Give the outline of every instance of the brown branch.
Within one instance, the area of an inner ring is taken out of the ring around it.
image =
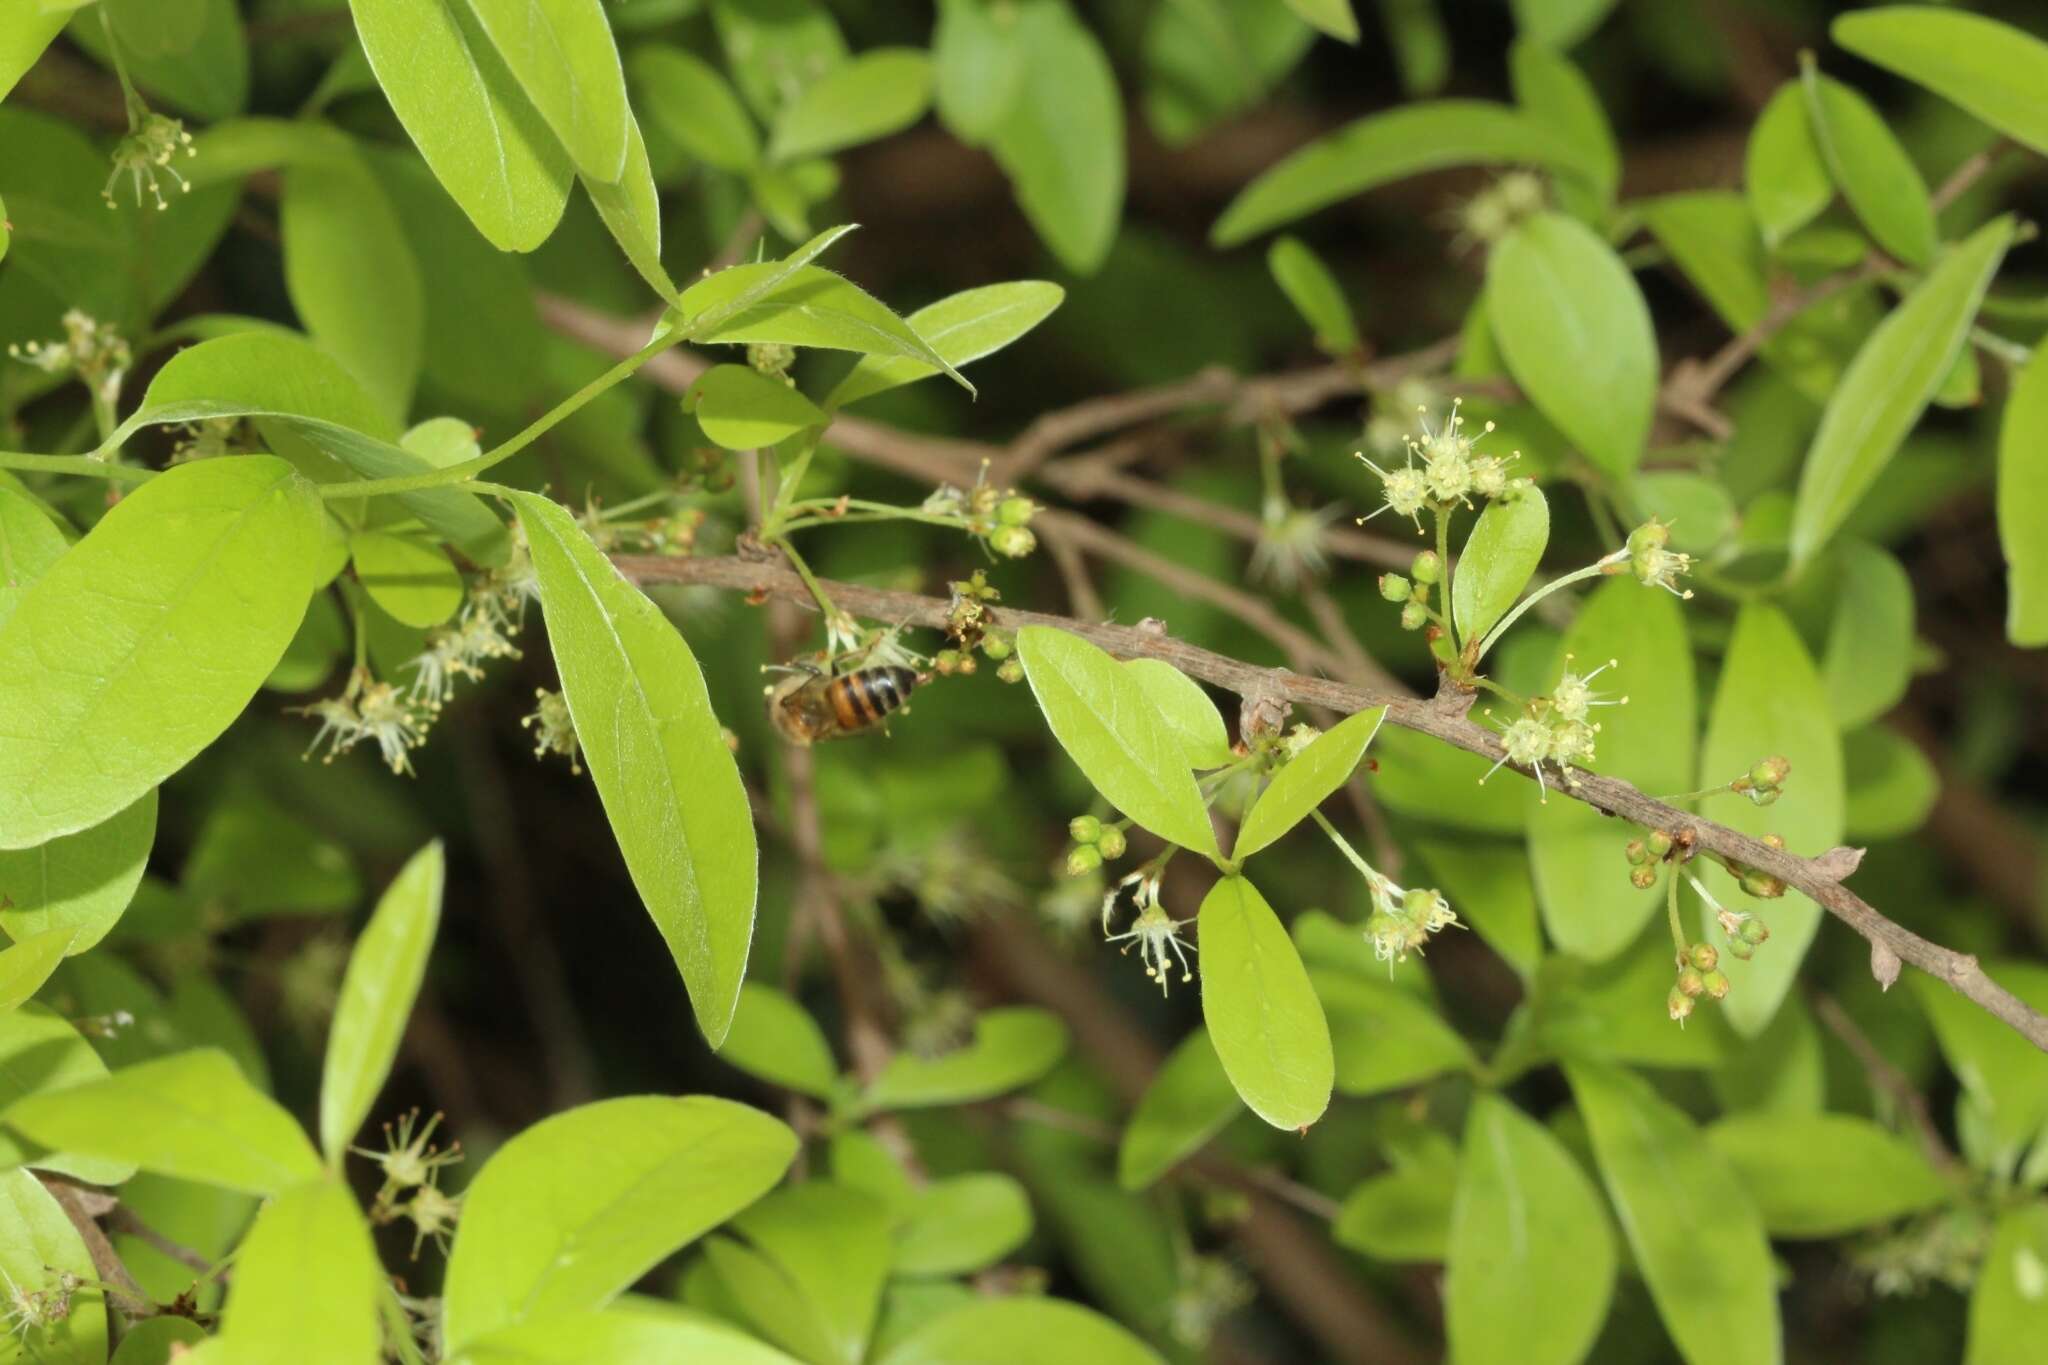
[[[40,1180],[73,1225],[88,1253],[97,1279],[109,1290],[132,1301],[131,1313],[149,1311],[152,1301],[135,1280],[97,1221],[98,1215],[111,1207],[110,1197],[62,1178],[39,1173]]]
[[[1947,1145],[1919,1088],[1884,1055],[1833,997],[1816,990],[1809,995],[1815,1015],[1849,1049],[1863,1067],[1873,1089],[1891,1099],[1910,1123],[1929,1162],[1945,1175],[1961,1174],[1963,1166]]]
[[[1803,857],[1651,798],[1620,779],[1586,773],[1561,793],[1644,828],[1691,834],[1700,849],[1761,870],[1802,892],[1867,939],[1940,980],[2048,1052],[2048,1019],[1985,974],[1976,957],[1947,949],[1890,920],[1841,883],[1853,871],[1854,857],[1825,852]],[[1503,757],[1496,736],[1466,718],[1470,697],[1422,699],[1286,670],[1259,667],[1154,632],[1007,608],[995,612],[996,623],[1008,630],[1038,623],[1069,631],[1120,657],[1159,657],[1192,676],[1245,696],[1265,690],[1300,705],[1324,707],[1344,715],[1384,704],[1388,720],[1489,760]],[[731,558],[674,559],[622,556],[614,561],[635,581],[700,584],[808,602],[808,593],[795,574],[777,565]],[[943,599],[835,582],[825,585],[837,605],[862,617],[942,629],[949,606]]]

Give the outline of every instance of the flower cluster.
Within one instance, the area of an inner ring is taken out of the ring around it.
[[[1729,790],[1742,794],[1757,806],[1766,806],[1774,803],[1782,793],[1783,784],[1789,776],[1789,760],[1781,755],[1774,755],[1759,761],[1747,772],[1730,783]]]
[[[1688,876],[1689,880],[1702,900],[1714,913],[1716,922],[1727,939],[1729,950],[1737,959],[1748,960],[1753,956],[1756,948],[1769,938],[1769,929],[1762,919],[1752,913],[1733,911],[1723,906],[1698,879]]]
[[[30,1336],[53,1328],[70,1318],[74,1297],[86,1283],[82,1277],[68,1270],[56,1271],[48,1283],[34,1289],[18,1283],[4,1270],[0,1270],[0,1278],[5,1280],[4,1322],[9,1333],[20,1338],[27,1349]],[[28,1359],[41,1359],[31,1347],[24,1352]]]
[[[55,376],[75,373],[101,404],[113,405],[118,399],[125,374],[132,363],[132,350],[113,325],[104,323],[75,308],[66,311],[61,318],[65,334],[61,341],[10,343],[7,355]]]
[[[461,1197],[448,1195],[437,1187],[440,1170],[463,1160],[460,1141],[453,1141],[444,1150],[433,1143],[431,1138],[443,1115],[435,1113],[421,1126],[417,1107],[401,1115],[396,1125],[384,1123],[385,1149],[380,1151],[351,1147],[351,1151],[376,1163],[383,1172],[383,1180],[369,1212],[370,1220],[381,1227],[402,1217],[411,1220],[417,1229],[411,1255],[416,1261],[422,1244],[430,1238],[445,1252],[460,1211]]]
[[[1252,577],[1282,591],[1291,591],[1305,582],[1320,579],[1328,565],[1325,532],[1340,510],[1335,506],[1313,509],[1297,507],[1282,497],[1267,500],[1264,508],[1258,538],[1253,547],[1249,568]]]
[[[1038,541],[1028,525],[1039,509],[1034,501],[1012,489],[1001,489],[979,479],[973,488],[964,490],[950,485],[938,487],[918,508],[925,516],[957,519],[968,533],[983,541],[992,553],[1007,558],[1022,558],[1032,553]]]
[[[1140,871],[1124,877],[1102,900],[1102,927],[1107,942],[1125,944],[1124,953],[1137,946],[1148,977],[1158,980],[1163,995],[1167,993],[1172,964],[1168,957],[1169,947],[1178,960],[1183,983],[1194,980],[1186,952],[1193,950],[1180,939],[1179,929],[1191,921],[1174,919],[1158,904],[1159,880],[1157,873]],[[1115,934],[1108,933],[1118,901],[1129,887],[1136,914],[1128,930]]]
[[[1670,531],[1668,525],[1653,518],[1631,532],[1623,552],[1617,558],[1626,560],[1630,570],[1643,585],[1663,588],[1684,600],[1693,597],[1691,589],[1679,589],[1677,579],[1691,570],[1691,555],[1668,550]]]
[[[1593,679],[1619,661],[1611,660],[1583,676],[1570,669],[1567,655],[1567,667],[1551,694],[1530,699],[1522,715],[1501,726],[1503,755],[1479,780],[1483,783],[1508,762],[1530,770],[1547,799],[1543,766],[1548,761],[1570,783],[1572,767],[1587,768],[1594,761],[1597,736],[1602,726],[1588,718],[1593,707],[1626,704],[1628,697],[1610,698],[1590,687]]]
[[[313,717],[321,724],[305,755],[310,758],[324,744],[328,747],[322,762],[329,762],[367,740],[376,743],[381,758],[394,774],[412,775],[410,752],[423,745],[435,709],[383,682],[374,680],[367,668],[353,669],[342,696],[324,699],[295,711]]]
[[[1545,209],[1547,194],[1541,177],[1527,171],[1511,171],[1457,206],[1452,220],[1456,230],[1452,244],[1454,250],[1463,251],[1476,246],[1489,246],[1499,241],[1522,222]]]
[[[131,176],[137,208],[141,206],[145,183],[158,211],[167,210],[168,204],[161,191],[157,174],[160,169],[177,182],[181,192],[189,192],[191,185],[172,165],[173,158],[181,151],[188,158],[197,155],[191,134],[185,130],[181,121],[161,114],[150,113],[143,116],[133,129],[116,144],[112,156],[112,170],[101,195],[110,209],[117,207],[114,195],[115,185],[124,171]]]
[[[1433,888],[1402,888],[1375,870],[1365,868],[1374,909],[1364,929],[1378,960],[1389,963],[1390,974],[1394,963],[1405,962],[1410,951],[1423,952],[1431,936],[1449,926],[1463,927],[1441,892]]]
[[[1114,824],[1106,825],[1095,815],[1083,815],[1070,820],[1069,831],[1075,845],[1066,856],[1065,869],[1069,876],[1083,875],[1123,856],[1128,845],[1122,827]],[[1107,913],[1114,896],[1104,902],[1106,928]]]
[[[1429,604],[1434,586],[1441,581],[1443,561],[1435,550],[1424,550],[1416,555],[1411,563],[1409,577],[1391,573],[1382,575],[1378,581],[1379,592],[1386,601],[1401,604],[1400,624],[1402,629],[1412,631],[1420,629],[1433,617]]]
[[[1406,460],[1388,471],[1361,452],[1355,455],[1382,480],[1384,505],[1360,521],[1368,521],[1386,511],[1411,519],[1421,532],[1420,513],[1427,507],[1469,506],[1472,494],[1493,499],[1506,493],[1514,482],[1507,475],[1507,466],[1520,456],[1518,451],[1501,458],[1476,451],[1477,442],[1495,429],[1493,422],[1487,422],[1477,437],[1466,435],[1458,401],[1454,400],[1448,419],[1440,429],[1431,429],[1426,408],[1420,410],[1421,439],[1406,441]]]
[[[521,720],[522,728],[534,729],[536,742],[535,758],[544,758],[551,753],[568,758],[572,774],[580,775],[580,744],[564,693],[536,688],[536,710]]]
[[[1701,942],[1687,945],[1676,957],[1677,979],[1667,998],[1667,1008],[1670,1019],[1681,1024],[1693,1013],[1697,1001],[1702,998],[1718,1001],[1725,998],[1731,989],[1729,978],[1718,969],[1719,953],[1711,944]]]

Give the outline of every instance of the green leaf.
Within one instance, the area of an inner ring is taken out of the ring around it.
[[[828,416],[794,387],[745,365],[727,364],[708,368],[685,397],[683,410],[694,414],[707,437],[719,445],[731,450],[751,450],[772,446],[804,429],[825,425]]]
[[[632,878],[684,978],[700,1028],[714,1048],[723,1041],[735,1007],[752,935],[758,884],[758,857],[749,804],[735,763],[711,706],[701,670],[682,636],[655,605],[622,577],[559,503],[524,492],[513,498],[532,553],[552,651],[582,750]]]
[[[1203,1015],[1216,1053],[1238,1094],[1261,1119],[1282,1129],[1305,1129],[1327,1110],[1335,1076],[1329,1026],[1298,952],[1275,913],[1253,885],[1242,877],[1228,876],[1216,883],[1203,901],[1198,917]]]
[[[1581,181],[1566,178],[1557,186],[1561,199],[1580,217],[1596,214],[1613,201],[1621,178],[1621,156],[1612,128],[1594,90],[1584,73],[1555,47],[1525,36],[1514,43],[1509,52],[1510,74],[1516,100],[1529,115],[1577,151],[1577,165],[1589,195],[1580,193]]]
[[[1537,568],[1547,544],[1550,521],[1547,500],[1539,489],[1530,485],[1487,502],[1456,561],[1452,587],[1453,619],[1462,641],[1480,640],[1516,604]]]
[[[1933,1029],[1943,1055],[1961,1084],[1965,1099],[1979,1109],[1993,1147],[2002,1160],[2013,1158],[2048,1125],[2048,1067],[2043,1066],[2039,1050],[2013,1030],[1933,977],[1914,972],[1908,979]],[[2028,961],[1987,962],[1986,969],[1997,982],[2037,1009],[2048,1008],[2048,969]]]
[[[4,625],[28,587],[45,573],[67,549],[67,540],[54,522],[28,498],[5,487],[0,487],[0,628]],[[0,215],[5,213],[4,205],[0,205]]]
[[[734,1228],[750,1242],[757,1260],[795,1292],[778,1296],[780,1302],[746,1304],[762,1334],[808,1358],[830,1365],[859,1365],[875,1323],[890,1264],[891,1243],[887,1211],[875,1197],[821,1180],[778,1190],[734,1219]],[[723,1250],[739,1246],[722,1238],[710,1243],[713,1264],[723,1272]]]
[[[43,1005],[30,1003],[0,1016],[0,1112],[23,1097],[46,1090],[54,1091],[106,1078],[109,1070],[96,1051],[70,1023]],[[95,1184],[122,1184],[136,1173],[132,1162],[51,1150],[24,1140],[12,1131],[0,1131],[0,1168],[21,1165],[62,1173]]]
[[[1468,1113],[1450,1221],[1444,1289],[1446,1330],[1454,1357],[1467,1365],[1573,1365],[1589,1352],[1606,1317],[1613,1290],[1617,1258],[1607,1212],[1597,1191],[1577,1162],[1547,1128],[1498,1095],[1481,1094]]]
[[[311,486],[275,457],[245,456],[195,462],[171,469],[131,492],[24,594],[0,633],[0,848],[29,848],[106,821],[138,801],[218,736],[252,697],[288,646],[310,599],[322,511]]]
[[[1020,16],[1016,8],[987,5],[984,0],[940,0],[938,21],[933,35],[934,95],[940,119],[955,136],[969,145],[980,146],[992,137],[1015,106],[1023,85],[1029,53],[1011,37]]]
[[[1227,247],[1378,186],[1421,173],[1457,166],[1530,164],[1555,169],[1577,169],[1581,153],[1523,112],[1505,106],[1470,100],[1447,100],[1414,104],[1362,118],[1299,149],[1262,174],[1236,196],[1211,229],[1212,244]]]
[[[1648,588],[1626,575],[1608,581],[1588,597],[1560,645],[1558,667],[1587,675],[1609,663],[1593,685],[1610,700],[1626,697],[1626,705],[1601,706],[1592,717],[1602,725],[1593,772],[1624,778],[1645,792],[1670,793],[1691,788],[1698,726],[1698,710],[1691,645],[1683,610],[1672,595]],[[1625,876],[1625,847],[1639,832],[1574,800],[1540,801],[1532,797],[1527,804],[1530,869],[1549,938],[1562,950],[1593,962],[1608,959],[1628,946],[1660,907],[1660,893],[1635,889]]]
[[[155,376],[140,408],[111,435],[104,447],[117,450],[140,427],[245,415],[272,420],[318,448],[306,457],[308,475],[323,482],[344,481],[348,472],[370,479],[416,474],[436,468],[433,461],[393,443],[400,436],[396,418],[383,412],[345,368],[300,337],[281,331],[250,331],[209,340],[178,353]],[[396,495],[406,510],[478,563],[503,564],[510,553],[504,525],[471,493],[448,486]]]
[[[449,1359],[449,1365],[595,1365],[599,1362],[629,1361],[644,1365],[687,1365],[700,1361],[715,1361],[722,1365],[797,1365],[790,1356],[742,1334],[736,1327],[691,1311],[649,1300],[627,1298],[602,1311],[562,1313],[531,1319],[482,1337]]]
[[[350,955],[330,1031],[320,1091],[320,1139],[331,1166],[338,1168],[348,1143],[356,1136],[389,1075],[420,987],[439,922],[445,877],[445,862],[441,844],[435,840],[413,856],[389,886]]]
[[[354,146],[343,137],[324,156],[285,167],[278,212],[287,292],[308,333],[361,381],[392,420],[402,419],[408,411],[423,362],[426,322],[421,272],[394,206]]]
[[[33,1093],[11,1103],[2,1116],[9,1127],[54,1150],[131,1163],[147,1171],[262,1195],[274,1194],[319,1175],[319,1160],[294,1119],[281,1107],[253,1087],[226,1051],[204,1047],[127,1067],[102,1078],[60,1090]]]
[[[626,59],[626,68],[639,97],[639,103],[660,132],[694,157],[718,169],[741,175],[756,168],[761,160],[760,138],[753,122],[729,84],[717,70],[686,49],[667,44],[649,43],[636,46]]]
[[[833,15],[819,0],[712,0],[709,9],[733,79],[756,113],[767,119],[809,84],[847,60],[847,46]]]
[[[1737,1045],[1721,1012],[1699,1011],[1683,1030],[1672,1025],[1660,1005],[1673,980],[1673,949],[1667,929],[1653,921],[1633,945],[1605,962],[1594,964],[1557,953],[1544,960],[1508,1035],[1512,1049],[1520,1051],[1524,1042],[1534,1056],[1621,1062],[1663,1068],[1716,1068],[1738,1054]],[[1496,1059],[1495,1067],[1511,1070],[1505,1061]]]
[[[1616,6],[1618,0],[1509,0],[1518,31],[1530,38],[1561,50],[1573,47],[1591,33]]]
[[[1495,834],[1520,835],[1524,824],[1524,795],[1515,782],[1480,783],[1490,762],[1421,734],[1396,727],[1379,736],[1378,770],[1373,781],[1374,794],[1392,810],[1430,823]]]
[[[1762,1222],[1738,1175],[1685,1115],[1632,1073],[1604,1064],[1577,1062],[1564,1068],[1585,1121],[1606,1187],[1657,1308],[1681,1355],[1693,1365],[1736,1360],[1763,1363],[1782,1360],[1782,1339],[1771,1254]]]
[[[51,1304],[62,1302],[69,1311],[37,1326],[16,1317],[0,1350],[9,1361],[27,1361],[39,1365],[99,1365],[107,1359],[108,1337],[107,1309],[99,1272],[74,1223],[57,1200],[29,1171],[17,1169],[0,1173],[0,1267],[12,1305],[19,1305],[24,1295],[43,1294]],[[73,1287],[65,1290],[61,1282],[68,1278]]]
[[[990,151],[1013,184],[1020,207],[1048,248],[1069,269],[1084,276],[1099,270],[1113,242],[1121,215],[1126,181],[1123,105],[1113,70],[1097,38],[1063,6],[1043,5],[1021,10],[1011,38],[1025,53],[1018,91],[989,135]]]
[[[788,270],[786,262],[733,268],[699,283],[683,294],[680,304],[693,341],[739,344],[765,342],[846,351],[925,364],[942,371],[972,393],[974,389],[954,366],[911,326],[857,286],[830,271],[807,265]],[[764,273],[729,280],[743,271]]]
[[[377,1306],[387,1286],[363,1217],[349,1188],[337,1179],[312,1179],[282,1192],[265,1206],[238,1250],[222,1322],[223,1358],[235,1365],[252,1365],[289,1359],[312,1365],[356,1365],[380,1359],[382,1340]]]
[[[1068,1032],[1058,1017],[1047,1011],[1023,1006],[984,1011],[976,1019],[974,1037],[966,1046],[930,1059],[898,1052],[864,1094],[863,1105],[870,1110],[918,1108],[969,1103],[993,1097],[1034,1082],[1055,1066],[1068,1049]]]
[[[1200,1150],[1241,1111],[1241,1104],[1204,1028],[1191,1031],[1166,1058],[1140,1098],[1123,1131],[1118,1150],[1118,1181],[1128,1190],[1141,1190],[1154,1183],[1182,1160]]]
[[[755,1110],[717,1098],[638,1096],[596,1102],[545,1119],[511,1139],[485,1163],[467,1189],[443,1292],[443,1330],[451,1356],[489,1332],[551,1314],[601,1307],[671,1253],[752,1203],[779,1181],[796,1153],[796,1138],[783,1124]]]
[[[1781,1238],[1832,1238],[1875,1226],[1946,1201],[1952,1189],[1918,1152],[1896,1135],[1868,1119],[1846,1114],[1759,1112],[1724,1117],[1705,1132],[1757,1205],[1769,1234]]]
[[[1057,285],[1040,281],[1017,281],[962,291],[916,311],[905,321],[946,362],[958,368],[1004,348],[1037,326],[1061,304],[1066,292]],[[937,367],[909,357],[870,354],[862,357],[826,398],[826,407],[837,409],[876,393],[940,373]]]
[[[197,4],[203,23],[195,38],[178,51],[124,52],[126,74],[140,89],[189,114],[210,120],[223,119],[242,111],[248,100],[249,54],[241,16],[233,0],[171,0],[180,4]],[[80,12],[70,28],[71,40],[110,68],[113,64],[106,33],[95,12]],[[139,8],[154,7],[157,0],[126,0]]]
[[[1806,94],[1802,82],[1788,81],[1779,87],[1754,124],[1745,153],[1744,184],[1747,203],[1766,245],[1773,248],[1819,215],[1834,198],[1834,184],[1811,131]]]
[[[1033,1223],[1031,1204],[1024,1188],[1011,1176],[993,1172],[980,1172],[932,1182],[916,1192],[895,1232],[892,1274],[910,1276],[946,1276],[970,1274],[994,1265],[1022,1245],[1031,1234]]]
[[[875,48],[825,74],[806,88],[777,118],[769,155],[778,162],[789,162],[877,140],[914,124],[929,108],[933,81],[932,61],[924,52],[909,48]]]
[[[207,814],[179,872],[183,891],[218,908],[230,923],[273,913],[302,914],[335,913],[355,906],[361,898],[362,884],[345,847],[256,795],[226,799]]]
[[[2007,637],[2015,644],[2031,648],[2048,644],[2048,538],[2039,534],[2039,528],[2048,522],[2048,443],[2040,438],[2048,429],[2048,348],[2038,347],[2014,377],[2000,427],[1996,492],[2000,543],[2008,569]]]
[[[564,147],[580,173],[599,183],[617,183],[627,168],[630,117],[621,62],[601,0],[468,0],[469,7],[517,82]]]
[[[1931,6],[1875,7],[1835,18],[1830,33],[1842,47],[1935,92],[2022,145],[2048,155],[2048,109],[2044,109],[2040,94],[2048,80],[2048,43],[2020,28],[1982,16]]]
[[[1191,769],[1213,769],[1232,762],[1229,738],[1220,712],[1200,685],[1163,660],[1139,658],[1123,661],[1123,667],[1136,677],[1147,696],[1151,698],[1169,729],[1178,737]]]
[[[1820,664],[1831,710],[1844,731],[1880,718],[1904,697],[1912,668],[1915,609],[1912,584],[1903,566],[1888,552],[1864,541],[1839,545],[1824,585],[1832,609]]]
[[[1801,474],[1792,530],[1792,550],[1795,566],[1809,562],[1875,482],[1924,411],[1965,342],[1985,292],[2013,236],[2013,219],[2001,216],[1949,251],[1869,336],[1830,399]]]
[[[1348,781],[1383,722],[1386,709],[1383,705],[1355,713],[1310,743],[1308,747],[1282,767],[1253,805],[1242,825],[1231,853],[1239,861],[1272,844],[1305,819]]]
[[[672,304],[680,301],[677,289],[662,263],[660,203],[641,129],[628,113],[628,154],[622,175],[614,182],[601,182],[587,175],[580,176],[599,216],[635,270],[664,301]]]
[[[532,251],[551,234],[565,207],[572,170],[570,157],[515,82],[465,0],[350,0],[359,38],[393,111],[442,185],[485,238],[500,251]]]
[[[1399,1262],[1442,1262],[1445,1258],[1457,1173],[1455,1150],[1438,1134],[1432,1133],[1417,1155],[1404,1159],[1397,1156],[1395,1168],[1357,1184],[1347,1195],[1331,1226],[1331,1236],[1337,1244],[1376,1260]]]
[[[1138,678],[1106,653],[1081,637],[1048,627],[1030,626],[1019,632],[1016,646],[1035,696],[1059,742],[1094,787],[1119,811],[1160,837],[1214,859],[1221,856],[1215,833],[1180,740]]]
[[[1361,343],[1352,313],[1339,282],[1319,257],[1307,245],[1291,234],[1276,239],[1267,254],[1268,267],[1277,284],[1314,332],[1317,345],[1328,354],[1347,355],[1357,350]]]
[[[1409,845],[1432,874],[1461,917],[1525,981],[1533,974],[1542,955],[1542,936],[1529,857],[1520,843],[1449,836],[1426,835],[1413,838]]]
[[[719,1055],[727,1063],[768,1082],[829,1102],[837,1090],[838,1068],[823,1032],[798,1002],[777,989],[752,981],[742,984],[731,1026]]]
[[[1487,306],[1494,333],[1511,374],[1537,408],[1603,470],[1620,478],[1631,473],[1640,459],[1654,413],[1659,368],[1657,343],[1643,297],[1627,267],[1607,244],[1584,225],[1554,212],[1527,220],[1493,249],[1487,265]]]
[[[442,548],[411,537],[382,531],[368,530],[355,532],[349,539],[349,549],[358,582],[375,604],[400,623],[418,629],[430,629],[451,619],[467,595],[461,576]]]
[[[1288,7],[1318,30],[1345,43],[1357,45],[1361,32],[1350,0],[1286,0]]]
[[[1998,1222],[1971,1296],[1965,1365],[2028,1365],[2038,1354],[2044,1332],[2048,1332],[2048,1293],[2044,1293],[2043,1278],[2048,1272],[2048,1204],[2038,1201],[2008,1210]]]
[[[133,900],[154,843],[158,810],[158,795],[153,788],[128,807],[99,824],[28,849],[0,851],[0,929],[16,940],[61,927],[75,934],[67,952],[83,952],[104,938]]]
[[[207,1332],[191,1319],[175,1316],[157,1316],[136,1321],[124,1335],[108,1365],[173,1365],[174,1360],[183,1365],[187,1356],[173,1357],[173,1347],[193,1348],[208,1340]]]
[[[1857,90],[1818,73],[1809,63],[1803,79],[1810,131],[1829,173],[1859,219],[1883,249],[1910,265],[1925,266],[1932,261],[1938,242],[1935,215],[1925,181],[1881,115]]]
[[[1309,971],[1315,992],[1327,1017],[1334,1055],[1334,1085],[1346,1095],[1367,1095],[1402,1089],[1441,1074],[1466,1070],[1475,1064],[1470,1047],[1426,1000],[1384,980],[1318,966]]]
[[[60,925],[26,935],[0,953],[0,1013],[13,1011],[30,999],[61,963],[80,931],[70,926]]]
[[[1777,608],[1754,602],[1740,611],[1728,646],[1707,727],[1697,785],[1702,788],[1727,783],[1767,756],[1782,755],[1792,764],[1787,796],[1771,807],[1759,807],[1738,796],[1721,797],[1714,805],[1715,818],[1755,838],[1774,832],[1796,853],[1815,857],[1837,844],[1843,829],[1844,783],[1839,733],[1822,684],[1799,636]],[[1759,910],[1771,929],[1768,943],[1748,962],[1736,959],[1712,912],[1701,907],[1702,938],[1718,947],[1733,990],[1720,1008],[1737,1032],[1751,1038],[1763,1030],[1782,1001],[1819,926],[1822,910],[1796,891],[1763,906],[1749,900],[1726,870],[1714,865],[1698,873],[1722,904],[1737,910]]]
[[[0,98],[4,98],[19,80],[36,62],[61,31],[71,16],[65,11],[47,12],[26,9],[13,17],[13,22],[0,27]]]
[[[1115,1322],[1088,1309],[1059,1300],[1020,1296],[978,1299],[923,1326],[882,1357],[879,1365],[1036,1365],[1053,1360],[1086,1362],[1090,1365],[1163,1365],[1163,1358]]]

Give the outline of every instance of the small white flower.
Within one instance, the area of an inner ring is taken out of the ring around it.
[[[1568,721],[1586,721],[1590,707],[1627,704],[1628,697],[1609,699],[1606,694],[1593,690],[1590,683],[1609,668],[1618,667],[1618,660],[1611,659],[1583,676],[1567,667],[1549,698],[1556,715]],[[1566,661],[1568,666],[1572,660],[1568,654]]]
[[[116,207],[113,190],[124,170],[131,175],[137,208],[141,206],[145,183],[159,212],[168,208],[156,174],[161,170],[177,181],[181,192],[189,192],[191,185],[171,164],[174,156],[181,151],[188,157],[196,155],[192,137],[179,120],[151,112],[133,130],[116,144],[112,157],[112,171],[101,195],[110,209]]]
[[[1132,945],[1138,947],[1148,977],[1158,980],[1163,994],[1167,993],[1172,962],[1168,958],[1169,949],[1178,960],[1184,982],[1194,979],[1186,955],[1192,948],[1181,941],[1178,930],[1190,921],[1173,919],[1158,903],[1159,880],[1157,876],[1139,872],[1126,876],[1104,897],[1102,908],[1103,928],[1107,942],[1125,944],[1123,951],[1127,953]],[[1116,905],[1124,888],[1132,888],[1132,900],[1137,912],[1128,931],[1116,934],[1108,933]]]
[[[1669,526],[1652,519],[1634,530],[1627,539],[1626,554],[1632,573],[1646,586],[1661,587],[1682,599],[1689,599],[1694,595],[1690,589],[1680,589],[1676,581],[1690,570],[1692,560],[1689,554],[1670,551],[1666,548],[1670,539]]]
[[[1421,530],[1419,514],[1429,501],[1426,471],[1411,464],[1398,465],[1390,471],[1383,469],[1359,451],[1356,456],[1382,480],[1384,505],[1358,521],[1362,524],[1389,510],[1400,516],[1414,520],[1419,534]]]

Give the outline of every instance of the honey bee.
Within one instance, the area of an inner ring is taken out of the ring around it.
[[[767,690],[770,723],[788,741],[804,748],[818,741],[855,735],[878,726],[891,714],[905,706],[913,689],[927,677],[903,666],[874,666],[836,675],[803,666]]]

